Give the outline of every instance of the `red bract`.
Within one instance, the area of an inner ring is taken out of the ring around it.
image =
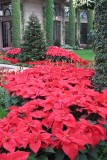
[[[63,129],[63,126],[66,125],[66,126],[71,128],[75,128],[76,124],[76,121],[73,115],[69,113],[71,112],[70,111],[66,109],[62,109],[58,110],[54,110],[50,115],[48,119],[48,123],[52,122],[50,123],[53,124],[52,127],[52,133],[54,133],[55,132],[57,128],[59,128]]]
[[[63,150],[68,157],[72,160],[74,160],[75,156],[77,155],[78,151],[84,149],[84,145],[88,143],[89,142],[87,137],[79,132],[75,133],[73,133],[72,129],[68,129],[65,131],[63,131],[59,129],[57,129],[55,133],[55,135],[56,139],[55,142],[54,146],[55,144],[57,148],[62,149],[63,149]],[[56,143],[57,142],[58,140],[58,143]]]
[[[18,125],[17,129],[20,130],[20,129],[23,130],[30,132],[34,132],[38,130],[42,130],[42,126],[40,122],[37,120],[32,120],[32,118],[29,118],[24,120],[22,119],[18,124]]]
[[[77,124],[78,128],[80,124],[80,126],[81,134],[83,130],[83,134],[87,136],[86,137],[89,139],[89,143],[94,147],[97,143],[98,145],[98,142],[101,140],[105,140],[106,138],[106,133],[105,129],[101,127],[101,126],[97,124],[98,125],[93,125],[88,122],[87,120],[81,119],[80,118],[80,122]]]
[[[30,139],[29,146],[33,151],[33,152],[37,153],[41,146],[41,148],[46,148],[50,145],[48,144],[51,144],[52,140],[51,139],[51,134],[47,133],[42,133],[39,131],[37,132],[35,132],[30,135]]]
[[[6,153],[1,154],[0,156],[0,160],[27,160],[27,159],[29,155],[29,153],[27,152],[21,151],[17,151],[13,153],[4,154]]]
[[[0,131],[0,147],[4,147],[7,151],[12,152],[16,151],[15,150],[15,146],[16,146],[14,138],[12,136],[14,135],[12,133],[4,132],[1,130]]]
[[[21,49],[19,48],[13,48],[13,49],[6,51],[7,56],[8,54],[13,55],[21,54],[20,53]]]
[[[9,58],[5,56],[4,57],[3,55],[2,60],[5,60],[11,63],[15,64],[19,62],[17,58]]]

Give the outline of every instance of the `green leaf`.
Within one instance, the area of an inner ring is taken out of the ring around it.
[[[79,160],[88,160],[88,158],[87,158],[86,154],[79,154]]]
[[[88,154],[93,158],[95,159],[93,160],[97,160],[98,159],[97,154],[97,153],[94,149],[92,152],[91,150]]]
[[[75,159],[75,160],[79,160],[79,154],[78,154]]]
[[[28,160],[37,160],[36,155],[37,154],[31,153],[28,158]]]
[[[106,145],[106,142],[104,141],[100,141],[99,145],[104,146]]]
[[[44,155],[41,155],[40,158],[39,156],[37,160],[48,160],[48,157]]]
[[[107,125],[103,125],[103,126],[105,129],[106,131],[107,129]]]
[[[89,120],[91,124],[96,124],[98,122],[96,121]]]
[[[51,153],[55,153],[55,152],[51,147],[47,147],[49,148],[45,149],[45,152]]]
[[[90,152],[87,150],[83,150],[79,152],[82,154],[84,154]]]
[[[57,150],[55,156],[55,160],[63,160],[65,156],[64,152],[60,150]]]
[[[0,118],[2,118],[6,117],[7,113],[8,112],[4,109],[1,109],[0,107]]]

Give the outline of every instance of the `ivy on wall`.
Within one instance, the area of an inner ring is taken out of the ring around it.
[[[20,47],[21,33],[21,23],[20,25],[21,21],[21,11],[20,4],[20,0],[12,0],[12,46],[17,48]]]
[[[22,0],[20,4],[21,10],[21,22],[22,30],[21,28],[22,32],[22,37],[23,37],[25,29],[24,24],[25,24],[24,13],[23,4]]]
[[[94,10],[90,9],[87,10],[88,19],[87,30],[87,34],[90,35],[91,33],[92,31],[93,33],[93,26],[94,14]],[[88,47],[90,44],[90,40],[88,35],[87,40]]]
[[[69,38],[69,45],[73,47],[75,46],[75,8],[73,4],[73,0],[70,0],[69,7],[70,7],[69,10],[69,24],[70,28],[69,29],[70,33]]]
[[[53,45],[53,0],[46,0],[46,35],[47,45],[49,46]]]
[[[65,43],[65,14],[64,7],[65,5],[63,0],[62,3],[62,30],[61,34],[62,32],[62,36],[63,46]]]
[[[95,75],[93,81],[94,84],[97,90],[101,91],[103,89],[107,89],[107,1],[103,0],[102,1],[100,0],[96,0],[95,15]]]

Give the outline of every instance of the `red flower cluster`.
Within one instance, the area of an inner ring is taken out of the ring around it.
[[[15,64],[19,62],[17,58],[9,58],[5,56],[4,57],[3,55],[2,60],[5,60],[13,64]]]
[[[99,124],[92,124],[88,121],[87,117],[92,114],[99,115],[97,123],[105,123],[107,116],[107,92],[106,90],[101,93],[96,92],[92,87],[90,80],[89,80],[94,73],[93,70],[87,70],[82,68],[78,68],[65,66],[53,66],[48,64],[41,66],[39,65],[34,68],[26,70],[21,73],[17,73],[16,75],[9,75],[7,78],[7,84],[5,87],[7,90],[18,96],[22,96],[24,98],[28,98],[33,99],[20,107],[18,108],[15,106],[10,107],[10,113],[8,113],[7,117],[0,121],[0,147],[5,149],[11,153],[17,149],[24,148],[26,151],[27,147],[36,153],[42,148],[47,148],[49,145],[50,147],[63,150],[66,155],[72,160],[76,157],[78,151],[85,149],[85,145],[89,144],[93,147],[98,144],[100,140],[106,140],[106,132],[104,128]],[[82,115],[76,119],[75,114],[73,114],[73,108]],[[86,118],[87,120],[83,119]]]
[[[46,51],[46,55],[53,56],[53,57],[56,56],[61,57],[65,57],[71,59],[71,62],[76,63],[86,64],[87,65],[88,64],[88,60],[84,60],[77,55],[75,53],[62,48],[61,47],[51,46],[50,48],[49,46],[47,53]]]
[[[65,62],[58,62],[60,61],[55,62],[49,61],[48,59],[44,61],[42,60],[43,61],[39,61],[35,62],[31,61],[26,62],[26,64],[35,66],[40,65],[47,65],[60,66],[67,66],[72,67],[70,66],[74,66],[76,65]]]
[[[68,157],[72,160],[74,160],[75,156],[77,155],[78,151],[85,149],[85,145],[88,144],[92,145],[94,147],[100,140],[104,140],[106,137],[106,133],[104,129],[99,125],[98,124],[94,125],[93,125],[89,122],[86,120],[82,119],[81,118],[79,122],[76,121],[74,117],[67,108],[68,107],[63,108],[59,107],[58,109],[54,109],[52,106],[47,108],[45,108],[45,106],[49,106],[49,102],[46,101],[32,100],[23,106],[19,108],[18,108],[14,106],[10,108],[10,112],[7,117],[2,120],[0,120],[0,148],[5,148],[8,152],[13,153],[14,153],[15,149],[18,148],[22,148],[26,149],[29,147],[32,151],[36,153],[38,152],[40,148],[46,148],[50,145],[53,149],[54,148],[62,149]],[[66,126],[66,130],[62,130],[64,126]],[[51,133],[49,133],[50,128],[51,129]],[[45,130],[43,129],[46,128]]]
[[[20,54],[21,49],[19,48],[14,48],[12,49],[11,49],[7,51],[6,52],[7,56],[8,54],[12,55],[16,55]]]
[[[32,69],[25,70],[23,73],[18,74],[9,76],[8,79],[8,84],[4,87],[10,91],[17,95],[17,96],[21,96],[25,98],[35,98],[38,96],[48,96],[51,92],[56,93],[56,92],[60,94],[67,92],[72,92],[72,89],[75,88],[78,92],[78,89],[83,87],[88,88],[88,86],[91,86],[91,84],[90,80],[88,80],[93,74],[94,73],[93,70],[85,70],[87,69],[73,67],[71,68],[68,66],[53,66],[50,64],[46,64],[48,65],[39,65]],[[83,84],[83,85],[80,84],[81,80]],[[76,86],[74,87],[73,86],[74,84]],[[23,92],[22,90],[23,87]]]
[[[21,151],[17,151],[15,152],[6,154],[4,153],[0,155],[0,160],[27,160],[27,159],[29,155],[29,153],[27,152]]]

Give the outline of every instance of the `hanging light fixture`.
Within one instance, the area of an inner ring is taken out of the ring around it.
[[[0,1],[0,17],[4,16],[3,15],[3,12],[1,2],[1,0]]]

